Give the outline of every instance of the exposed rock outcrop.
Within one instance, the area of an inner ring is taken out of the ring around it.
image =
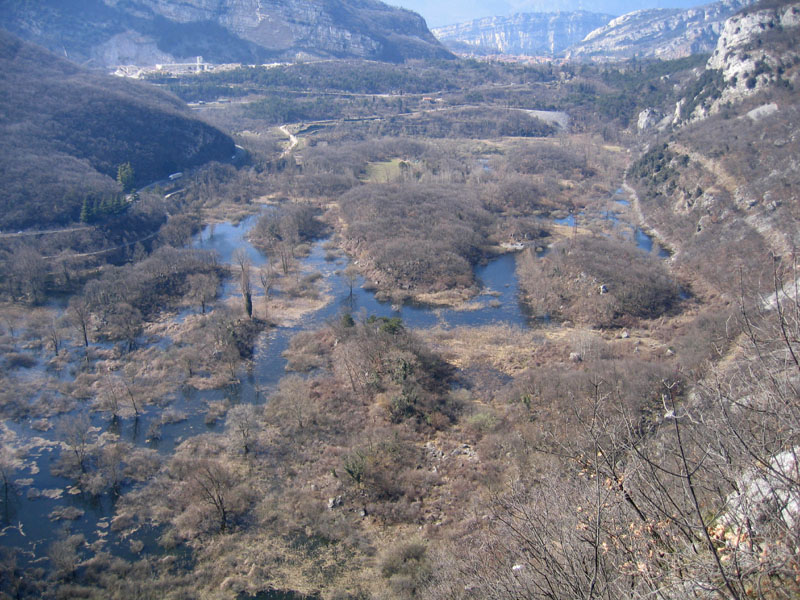
[[[537,13],[522,13],[507,17],[492,17],[480,19],[469,22],[437,28],[433,30],[434,35],[449,48],[456,52],[480,55],[495,54],[524,55],[556,55],[580,41],[593,30],[606,24],[612,19],[612,15],[582,11],[569,12]]]
[[[724,0],[701,7],[686,10],[676,9],[648,9],[636,11],[623,15],[587,35],[583,41],[569,49],[567,56],[574,59],[599,60],[622,60],[634,57],[652,57],[666,59],[678,58],[697,53],[711,52],[714,48],[725,20],[747,5],[751,4],[753,0]]]
[[[748,10],[727,20],[724,25],[714,51],[707,64],[708,69],[721,71],[724,87],[720,96],[710,108],[712,113],[727,103],[738,101],[758,93],[767,86],[778,83],[791,85],[797,83],[800,75],[796,65],[800,62],[800,50],[796,44],[800,31],[800,2],[794,2],[775,8]]]
[[[411,58],[450,57],[450,53],[433,37],[422,18],[414,12],[389,6],[376,0],[211,0],[139,0],[135,3],[116,0],[84,0],[77,2],[50,0],[23,3],[15,0],[0,0],[0,22],[6,29],[78,62],[103,67],[125,64],[151,65],[166,62],[185,62],[199,56],[216,63],[236,62],[251,63],[302,58],[360,58],[400,62]]]

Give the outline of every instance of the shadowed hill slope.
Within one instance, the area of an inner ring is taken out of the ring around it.
[[[146,85],[87,72],[73,64],[0,30],[0,86],[4,91],[0,98],[0,169],[4,183],[0,196],[0,225],[3,229],[46,225],[76,221],[84,198],[102,198],[120,191],[115,179],[119,165],[130,162],[133,167],[136,185],[156,180],[183,168],[213,160],[229,159],[234,150],[233,141],[220,131],[193,117],[184,104],[175,97]]]

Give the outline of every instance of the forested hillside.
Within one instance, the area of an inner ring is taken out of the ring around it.
[[[68,223],[78,220],[85,198],[98,201],[123,191],[116,181],[119,166],[129,162],[133,169],[133,185],[140,185],[160,179],[183,168],[213,160],[229,160],[234,151],[233,141],[218,130],[194,118],[177,98],[146,86],[86,71],[35,46],[0,30],[0,131],[0,163],[3,175],[3,187],[0,193],[0,228],[18,228]]]

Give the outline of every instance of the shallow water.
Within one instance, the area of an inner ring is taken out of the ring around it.
[[[302,319],[302,325],[273,328],[263,333],[255,350],[251,368],[240,373],[240,383],[211,391],[186,390],[166,399],[158,406],[146,406],[138,417],[111,419],[107,413],[89,413],[92,425],[100,432],[110,431],[138,447],[153,449],[163,456],[169,456],[182,441],[199,434],[222,430],[225,421],[206,423],[208,402],[223,401],[227,403],[263,403],[286,372],[286,361],[282,355],[294,335],[304,329],[316,328],[346,312],[354,314],[401,318],[407,327],[417,329],[498,324],[528,327],[530,319],[519,302],[515,254],[504,254],[475,269],[475,275],[484,291],[470,303],[471,311],[406,304],[399,306],[377,300],[374,293],[363,289],[363,279],[351,290],[343,271],[349,262],[344,258],[326,260],[325,239],[312,243],[310,255],[300,261],[305,271],[322,273],[322,286],[331,299],[324,307]],[[104,543],[104,548],[119,556],[133,559],[128,540],[119,541],[108,526],[114,513],[114,500],[109,493],[96,498],[83,493],[57,495],[56,490],[68,490],[73,483],[67,479],[51,475],[51,466],[60,454],[55,428],[45,432],[35,431],[30,419],[17,422],[6,421],[7,432],[21,440],[42,439],[42,448],[31,453],[24,468],[14,476],[18,482],[1,514],[0,545],[20,549],[19,563],[24,566],[46,560],[48,545],[58,538],[62,529],[85,535],[87,543]],[[247,241],[247,232],[258,219],[254,215],[238,224],[226,223],[205,227],[192,241],[193,247],[217,251],[221,262],[230,264],[237,249],[243,248],[255,267],[265,264],[266,258]],[[142,530],[136,537],[145,544],[145,552],[161,553],[157,544],[158,530]],[[84,513],[72,521],[51,521],[49,514],[64,507],[74,507]],[[653,239],[634,227],[633,241],[644,251],[652,251]],[[174,412],[186,416],[178,422],[159,424],[165,403]],[[238,294],[238,285],[232,278],[221,285],[221,299]],[[29,497],[31,490],[53,490],[52,497]],[[166,348],[171,341],[167,338],[145,341]],[[179,322],[194,311],[187,308],[173,317]],[[555,221],[573,227],[575,215]],[[155,428],[160,432],[158,439],[148,438]]]
[[[612,210],[608,210],[603,213],[601,218],[609,222],[616,228],[622,229],[625,236],[630,237],[639,249],[650,254],[653,250],[655,246],[658,250],[657,255],[661,258],[669,258],[671,255],[667,250],[659,246],[652,235],[649,234],[640,228],[632,225],[626,221],[621,213]],[[576,215],[570,214],[562,218],[553,219],[554,224],[570,227],[574,227],[581,224],[581,219],[585,218],[585,213],[580,212]],[[630,202],[624,197],[624,191],[620,187],[612,197],[613,202],[624,210],[630,206]]]
[[[108,413],[96,412],[88,414],[92,425],[98,432],[111,432],[138,447],[150,448],[167,457],[183,441],[198,434],[222,430],[225,421],[206,423],[207,404],[213,401],[262,403],[286,373],[286,361],[282,355],[294,335],[303,329],[319,327],[343,312],[401,318],[408,328],[425,328],[436,326],[473,326],[502,323],[524,326],[528,320],[517,300],[518,290],[514,255],[504,255],[475,270],[485,292],[476,299],[476,309],[463,311],[406,305],[398,306],[376,300],[375,293],[362,289],[362,278],[351,294],[348,281],[342,273],[347,264],[347,259],[326,260],[325,239],[312,244],[310,255],[301,261],[305,270],[321,272],[330,300],[323,308],[303,318],[301,326],[273,328],[263,333],[254,353],[252,368],[241,373],[239,384],[209,391],[187,390],[165,400],[171,411],[186,416],[178,422],[160,424],[163,405],[143,407],[140,416],[112,418]],[[104,547],[120,557],[133,558],[128,541],[122,542],[113,535],[109,525],[114,513],[114,500],[109,493],[94,497],[84,493],[70,494],[72,480],[51,475],[51,467],[61,453],[55,428],[45,432],[34,431],[31,419],[7,423],[8,428],[21,440],[40,438],[50,444],[32,453],[26,466],[14,476],[20,482],[12,492],[4,510],[0,544],[21,550],[20,564],[31,564],[46,557],[48,545],[58,537],[61,530],[84,535],[88,544],[104,542]],[[247,231],[257,221],[255,216],[237,224],[226,223],[204,228],[193,240],[192,247],[217,251],[221,262],[230,263],[237,249],[244,249],[254,266],[264,265],[265,257],[247,241]],[[50,516],[53,510],[74,507],[83,513],[73,520],[51,521]],[[143,531],[136,537],[145,543],[145,551],[158,552],[156,531]],[[239,293],[236,281],[225,281],[221,288],[221,300]],[[166,348],[171,341],[167,338],[140,339],[139,343]],[[181,322],[193,310],[182,310],[174,318]],[[157,440],[147,437],[155,429],[160,432]]]

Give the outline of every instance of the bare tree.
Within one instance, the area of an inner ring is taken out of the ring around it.
[[[351,299],[353,297],[353,293],[354,287],[358,279],[359,273],[357,268],[353,264],[349,264],[344,270],[343,273],[349,287],[349,295]]]
[[[174,473],[182,483],[182,501],[189,503],[199,503],[209,508],[214,516],[217,530],[221,533],[226,533],[230,525],[231,512],[234,506],[238,506],[236,486],[240,482],[233,470],[219,459],[211,458],[201,458],[199,459],[176,459],[173,463],[172,468]]]
[[[239,267],[240,271],[240,284],[246,315],[251,319],[253,314],[252,293],[252,284],[250,271],[251,263],[249,257],[244,249],[240,248],[235,251],[233,258],[235,262]]]
[[[260,283],[264,291],[264,311],[265,320],[268,316],[268,310],[269,298],[271,289],[275,281],[275,272],[270,262],[268,262],[260,268],[258,274]]]
[[[216,275],[205,273],[193,274],[188,277],[189,288],[190,288],[189,294],[191,298],[200,303],[202,314],[205,314],[207,305],[216,298],[219,284],[219,281]]]
[[[138,417],[140,413],[137,401],[137,397],[139,393],[139,389],[136,382],[136,373],[137,365],[130,363],[125,366],[119,379],[122,384],[134,411],[135,417]]]
[[[98,395],[99,405],[103,410],[107,410],[112,414],[112,419],[116,419],[119,415],[121,404],[121,385],[117,378],[107,373],[103,378],[102,385]]]
[[[491,525],[472,542],[484,549],[456,565],[430,590],[432,598],[662,598],[791,599],[800,594],[797,581],[800,511],[800,411],[797,384],[800,368],[800,306],[794,266],[787,275],[776,272],[772,296],[741,301],[741,344],[735,357],[722,363],[687,394],[679,377],[663,377],[649,393],[658,395],[658,409],[644,418],[641,409],[622,400],[619,384],[605,375],[588,377],[580,394],[567,387],[572,414],[564,410],[564,432],[545,430],[537,443],[547,469],[494,497]],[[526,402],[536,402],[537,389],[532,388]]]
[[[290,375],[281,379],[278,390],[267,405],[266,410],[268,417],[272,420],[281,422],[297,431],[301,431],[316,420],[317,413],[310,382],[299,375]]]
[[[137,337],[142,333],[143,318],[140,311],[126,302],[120,302],[112,307],[106,316],[106,322],[108,333],[113,338],[127,341],[127,352],[133,351]]]
[[[245,455],[249,454],[253,447],[256,430],[258,424],[257,409],[251,404],[240,404],[231,408],[228,412],[226,421],[228,432],[242,450]]]
[[[125,478],[124,471],[124,462],[133,454],[133,445],[116,440],[102,447],[100,454],[100,466],[111,490],[114,495],[119,495],[121,486]]]
[[[76,295],[71,298],[67,310],[67,317],[68,321],[76,330],[81,337],[84,347],[88,348],[89,344],[89,340],[88,331],[90,322],[91,314],[90,306],[88,300],[82,295]]]
[[[26,246],[18,249],[8,258],[8,279],[7,284],[10,288],[11,294],[29,303],[35,303],[41,301],[44,296],[48,273],[48,264],[37,250]]]
[[[91,430],[91,425],[88,416],[84,413],[74,416],[67,416],[62,419],[59,425],[60,436],[70,454],[73,456],[76,467],[80,469],[81,473],[86,473],[89,465],[89,461],[93,450],[93,436]]]
[[[55,571],[60,578],[67,579],[72,578],[80,562],[80,556],[77,550],[85,544],[85,539],[82,534],[68,536],[64,535],[59,539],[51,543],[48,547],[47,554]]]
[[[12,488],[14,475],[18,469],[23,465],[13,450],[9,447],[4,445],[0,450],[0,481],[3,487],[3,495],[4,507],[8,508],[9,493]]]

